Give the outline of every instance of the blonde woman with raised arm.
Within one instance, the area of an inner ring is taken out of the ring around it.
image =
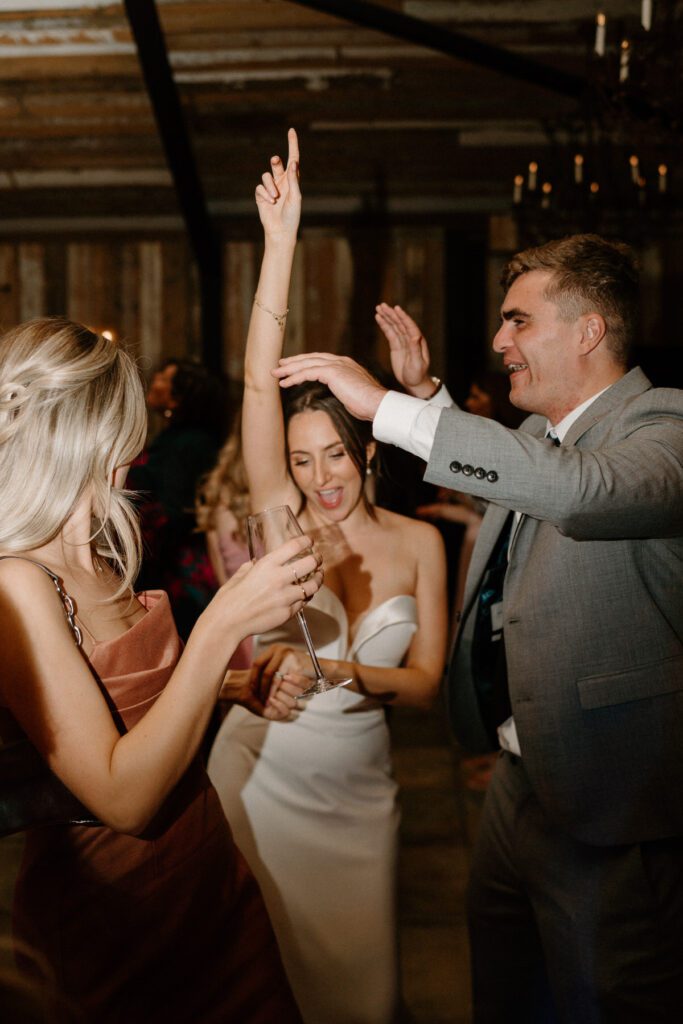
[[[365,480],[375,455],[375,445],[365,425],[350,417],[324,386],[307,386],[289,395],[283,412],[278,384],[271,373],[282,353],[290,277],[300,215],[297,137],[290,130],[288,167],[275,156],[255,194],[265,237],[265,252],[247,340],[243,413],[243,448],[253,510],[288,504],[322,555],[326,582],[305,612],[324,670],[328,676],[352,677],[352,684],[317,695],[305,702],[296,720],[284,723],[253,723],[233,708],[220,730],[209,761],[209,771],[240,846],[261,883],[292,987],[307,1024],[390,1024],[397,1008],[395,869],[398,820],[384,704],[429,707],[437,691],[444,664],[446,633],[445,561],[440,536],[433,526],[372,506],[365,495]],[[255,660],[267,673],[310,670],[310,660],[300,651],[301,637],[296,628],[278,634],[279,646],[262,650],[274,636],[256,638],[261,652]]]
[[[294,585],[289,561],[311,540],[293,540],[255,564],[247,564],[215,595],[182,649],[164,592],[132,593],[139,562],[139,532],[124,486],[127,466],[142,446],[146,427],[144,395],[135,365],[119,346],[79,325],[60,319],[41,319],[20,326],[0,339],[0,696],[4,737],[25,734],[55,775],[100,824],[52,824],[29,829],[15,895],[14,922],[17,939],[45,958],[62,993],[81,1009],[84,1019],[112,1024],[299,1021],[257,885],[235,847],[215,793],[196,755],[218,695],[236,700],[270,720],[290,715],[296,686],[288,681],[271,697],[256,676],[226,677],[229,656],[248,633],[273,628],[301,608],[321,583],[315,555],[303,556],[298,571],[312,574],[307,583]]]

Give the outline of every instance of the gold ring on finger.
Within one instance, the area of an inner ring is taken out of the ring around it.
[[[307,599],[307,595],[305,589],[303,585],[301,585],[302,599],[305,603]]]

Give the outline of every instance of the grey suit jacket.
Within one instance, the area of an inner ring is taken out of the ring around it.
[[[613,385],[575,422],[559,449],[543,438],[546,419],[531,415],[517,432],[454,408],[442,412],[425,480],[486,498],[492,503],[484,517],[470,566],[460,626],[450,661],[447,682],[453,729],[464,744],[475,749],[485,743],[470,672],[471,643],[479,588],[487,560],[509,509],[523,513],[511,542],[503,598],[504,632],[511,702],[526,770],[545,811],[579,840],[598,845],[635,842],[683,833],[683,391],[654,388],[638,368]]]

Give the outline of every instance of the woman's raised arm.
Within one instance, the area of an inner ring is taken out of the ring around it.
[[[301,195],[298,182],[299,156],[296,132],[290,128],[288,135],[289,150],[286,168],[278,156],[271,157],[271,170],[264,174],[255,194],[260,219],[264,229],[265,249],[248,332],[245,357],[245,385],[242,415],[243,453],[253,508],[259,510],[265,507],[285,503],[298,504],[298,493],[288,474],[284,426],[279,388],[270,371],[276,366],[282,353],[291,273],[301,210]]]

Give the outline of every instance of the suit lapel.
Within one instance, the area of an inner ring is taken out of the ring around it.
[[[562,443],[563,447],[572,447],[593,426],[620,405],[627,398],[643,393],[653,386],[640,368],[636,367],[622,377],[610,387],[597,399],[588,408],[576,421],[568,431]]]
[[[617,381],[598,398],[590,406],[572,425],[562,441],[562,447],[574,447],[582,436],[614,409],[621,405],[626,398],[633,397],[646,391],[652,387],[651,383],[640,368],[636,367]],[[545,436],[546,420],[538,416],[532,416],[519,427],[540,439]],[[522,515],[511,536],[509,552],[511,556],[522,531],[522,527],[526,527],[527,534],[530,528],[528,516]],[[531,541],[532,534],[525,537],[527,543]],[[539,521],[533,519],[534,525]]]

